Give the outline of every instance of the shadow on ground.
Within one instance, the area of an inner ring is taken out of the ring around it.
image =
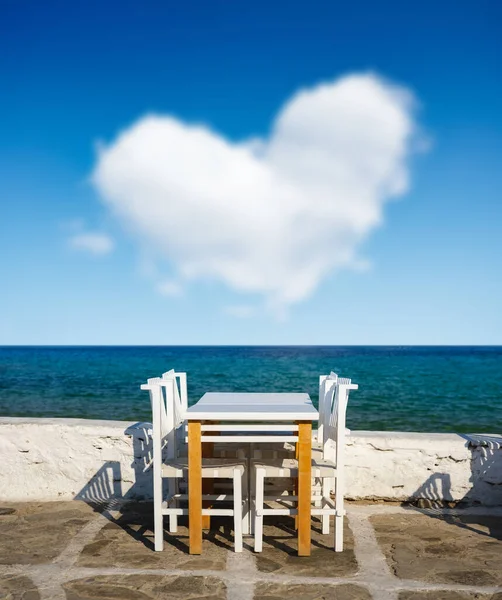
[[[370,520],[375,530],[378,541],[394,574],[401,579],[410,579],[435,583],[480,586],[502,585],[502,573],[500,566],[502,559],[502,517],[495,515],[477,514],[476,511],[461,509],[478,505],[489,497],[493,503],[502,502],[502,439],[497,436],[474,436],[464,435],[471,453],[471,489],[460,501],[454,501],[450,474],[446,473],[434,473],[412,494],[416,505],[408,505],[409,514],[393,514],[373,516]]]

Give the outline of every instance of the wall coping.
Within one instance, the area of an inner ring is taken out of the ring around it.
[[[69,418],[51,418],[17,417],[5,416],[0,418],[0,426],[5,425],[56,425],[85,427],[89,428],[114,427],[124,430],[138,423],[138,421],[103,420],[91,419]],[[418,432],[396,431],[361,430],[351,430],[350,434],[347,439],[349,444],[351,439],[366,438],[394,439],[413,440],[420,441],[426,437],[431,440],[440,441],[464,441],[468,444],[469,436],[474,435],[497,436],[497,434],[488,433],[484,434],[466,434],[450,432]]]

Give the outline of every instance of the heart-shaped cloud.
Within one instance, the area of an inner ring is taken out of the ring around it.
[[[233,143],[205,126],[187,124],[171,116],[146,116],[126,130],[109,146],[101,149],[92,179],[102,197],[118,217],[146,243],[170,262],[179,279],[214,278],[241,292],[263,294],[271,306],[282,309],[309,296],[327,273],[345,267],[354,267],[361,263],[356,256],[357,247],[381,221],[384,202],[407,190],[407,158],[415,129],[412,93],[370,74],[350,76],[297,93],[285,105],[276,119],[269,139]]]

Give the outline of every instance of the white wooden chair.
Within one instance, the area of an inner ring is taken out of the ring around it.
[[[142,385],[140,389],[149,391],[152,406],[153,424],[153,472],[154,494],[154,545],[156,551],[162,551],[164,538],[163,531],[163,516],[169,516],[169,532],[177,532],[177,516],[188,515],[188,509],[180,507],[180,501],[189,499],[187,495],[179,493],[177,483],[180,478],[188,479],[188,459],[178,452],[179,437],[184,438],[184,414],[186,405],[183,396],[186,390],[186,377],[169,371],[160,378],[148,379],[147,384]],[[242,544],[243,526],[246,531],[248,520],[243,515],[243,498],[248,499],[246,471],[244,461],[221,459],[202,459],[202,478],[228,478],[233,480],[233,494],[205,495],[204,499],[213,502],[222,501],[233,502],[232,508],[203,508],[202,515],[227,516],[234,516],[234,547],[236,552],[242,552]],[[168,481],[168,492],[166,497],[163,492],[163,479]]]
[[[311,510],[311,515],[320,515],[322,519],[322,530],[325,534],[329,533],[329,516],[335,514],[335,551],[339,552],[343,550],[344,485],[345,422],[349,391],[359,388],[349,379],[327,376],[323,381],[323,396],[320,400],[320,419],[321,431],[318,438],[322,448],[321,452],[314,452],[312,460],[312,477],[322,479],[321,497],[313,495],[312,501],[314,505]],[[298,511],[294,506],[298,499],[297,496],[265,496],[264,488],[265,478],[298,478],[298,460],[284,459],[277,461],[253,461],[254,516],[255,552],[261,552],[263,543],[263,517],[270,515],[296,515]],[[280,503],[280,508],[265,508],[265,501]],[[334,479],[335,501],[331,499],[331,490]]]
[[[314,456],[321,459],[323,455],[324,437],[324,424],[326,417],[324,408],[325,402],[329,402],[332,397],[332,387],[336,384],[338,377],[337,373],[332,372],[328,375],[321,375],[319,379],[319,414],[318,429],[314,432],[313,439],[313,447],[312,451]],[[323,528],[323,533],[329,533],[329,516],[322,516]],[[313,481],[313,490],[317,491],[320,484],[321,488],[324,481]],[[350,437],[350,430],[345,427],[345,435]],[[321,506],[321,502],[319,498],[315,506]],[[325,480],[324,483],[325,488],[329,481]],[[326,488],[322,494],[327,495]],[[334,493],[334,487],[330,490]]]

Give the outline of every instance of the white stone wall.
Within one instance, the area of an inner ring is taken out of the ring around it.
[[[150,459],[150,443],[145,427],[129,422],[65,419],[30,419],[9,417],[0,419],[0,501],[79,499],[108,500],[112,498],[151,498],[151,470],[145,469]],[[488,505],[502,505],[502,450],[479,447],[471,449],[466,438],[455,434],[437,434],[353,431],[348,439],[346,458],[347,497],[354,499],[383,499],[404,500],[412,498],[476,502]]]

